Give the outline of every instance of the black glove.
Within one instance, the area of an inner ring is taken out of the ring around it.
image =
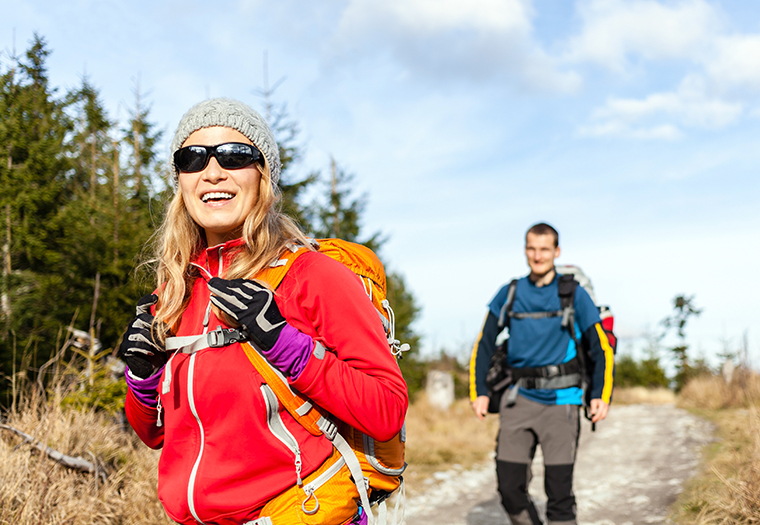
[[[137,304],[136,311],[137,316],[132,320],[121,342],[118,353],[119,357],[126,362],[131,374],[141,379],[148,378],[166,363],[168,359],[164,345],[155,337],[151,328],[154,318],[151,312],[151,306],[157,303],[158,299],[155,294],[148,294],[141,298]]]
[[[238,321],[241,327],[252,340],[263,350],[269,350],[275,345],[283,329],[286,325],[286,321],[274,300],[273,292],[269,289],[252,281],[244,279],[227,280],[215,277],[208,281],[208,287],[212,294],[210,298],[211,302],[227,314]]]

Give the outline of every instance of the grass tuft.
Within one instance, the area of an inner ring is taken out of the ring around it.
[[[730,384],[726,384],[720,376],[706,376],[695,378],[686,385],[679,395],[678,405],[693,410],[716,424],[718,441],[705,448],[703,453],[705,462],[704,471],[687,483],[673,510],[673,518],[676,523],[717,524],[760,524],[760,409],[760,375],[741,368]]]

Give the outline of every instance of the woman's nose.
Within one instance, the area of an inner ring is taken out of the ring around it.
[[[220,167],[215,157],[212,157],[209,161],[208,165],[204,171],[204,179],[208,181],[213,183],[218,182],[227,178],[227,172]]]

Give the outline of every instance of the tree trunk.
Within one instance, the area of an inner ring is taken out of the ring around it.
[[[331,198],[333,205],[333,237],[339,237],[340,229],[340,216],[337,195],[337,168],[335,159],[331,156]]]
[[[113,192],[112,192],[114,212],[114,228],[113,232],[114,254],[114,267],[116,270],[118,266],[119,252],[118,244],[119,242],[119,222],[120,218],[119,213],[119,199],[120,171],[118,142],[114,140],[112,143],[114,149],[113,170]]]
[[[91,141],[91,163],[90,186],[90,191],[91,197],[94,203],[95,198],[96,176],[96,136],[94,132],[92,132],[90,137]]]
[[[135,115],[132,124],[134,158],[135,195],[139,195],[141,192],[142,181],[141,166],[141,156],[140,151],[141,147],[140,140],[140,123],[142,118],[140,94],[139,81],[136,81],[136,83],[134,91],[136,100]]]
[[[11,243],[11,208],[10,203],[6,203],[5,210],[5,237],[3,245],[2,278],[2,291],[0,295],[0,306],[5,323],[3,333],[3,339],[10,338],[11,324],[10,284],[10,279],[12,270],[11,265],[10,247]],[[9,177],[11,172],[12,166],[11,146],[9,145],[8,161],[7,165]]]
[[[89,328],[90,342],[88,356],[89,354],[87,369],[88,380],[91,387],[94,383],[94,367],[97,349],[95,345],[95,325],[96,311],[99,298],[100,288],[100,273],[97,272],[96,277],[93,304],[91,315]]]

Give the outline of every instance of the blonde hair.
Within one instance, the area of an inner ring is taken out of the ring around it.
[[[155,253],[158,303],[156,309],[154,326],[164,323],[175,331],[189,302],[193,283],[198,276],[198,272],[189,264],[206,246],[203,229],[192,219],[183,200],[182,193],[178,190],[170,203],[162,224],[157,231]],[[271,184],[269,167],[267,163],[263,168],[256,165],[261,175],[259,185],[259,198],[243,225],[243,237],[245,244],[240,247],[222,277],[229,279],[242,278],[251,279],[278,256],[289,242],[294,242],[310,246],[306,238],[294,221],[280,211],[281,195],[279,189]],[[155,330],[160,337],[164,337],[162,330]]]

